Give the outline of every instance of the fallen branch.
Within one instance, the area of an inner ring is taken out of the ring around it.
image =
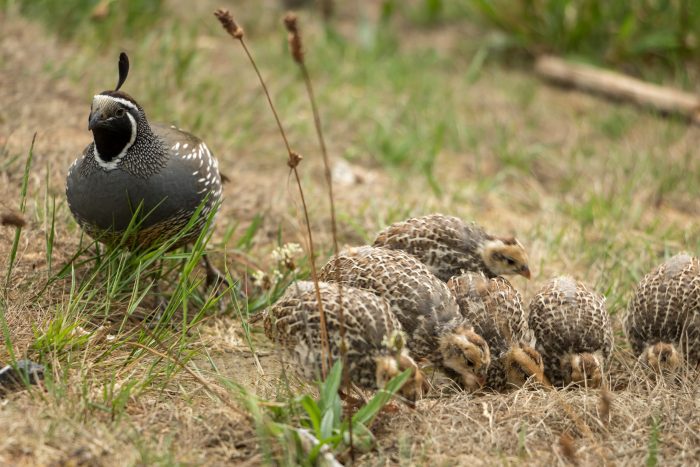
[[[700,96],[674,89],[648,83],[622,74],[587,65],[572,63],[554,56],[540,56],[535,63],[535,72],[544,79],[606,96],[616,100],[629,101],[640,106],[652,108],[663,113],[681,115],[696,124],[700,124]]]

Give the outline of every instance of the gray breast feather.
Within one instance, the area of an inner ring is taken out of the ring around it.
[[[113,229],[120,231],[126,229],[137,207],[143,202],[142,211],[146,216],[141,227],[149,227],[169,218],[177,211],[193,212],[201,202],[201,185],[192,174],[191,166],[180,159],[170,157],[167,162],[165,168],[147,179],[136,177],[118,168],[108,172],[102,169],[91,171],[85,176],[81,175],[80,166],[84,161],[80,161],[71,172],[67,181],[67,188],[72,211],[87,222],[101,229]]]

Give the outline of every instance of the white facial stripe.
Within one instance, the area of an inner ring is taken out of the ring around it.
[[[127,113],[129,119],[131,124],[131,136],[129,141],[118,155],[109,162],[104,161],[100,156],[96,146],[94,148],[95,159],[98,164],[101,167],[107,170],[112,170],[116,169],[119,163],[128,150],[133,144],[135,140],[137,132],[137,125],[135,120],[131,114]]]
[[[94,96],[93,100],[98,102],[103,101],[109,100],[117,102],[134,110],[138,112],[138,107],[130,101],[122,98],[106,95],[99,94]]]

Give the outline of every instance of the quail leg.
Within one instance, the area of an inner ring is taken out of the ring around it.
[[[206,272],[206,284],[209,288],[213,287],[217,287],[222,284],[226,284],[228,287],[232,287],[225,275],[210,262],[207,254],[203,254],[202,258]]]
[[[157,313],[156,315],[158,319],[163,312],[167,309],[168,304],[168,300],[166,300],[164,296],[160,287],[160,281],[156,278],[152,289],[154,294],[156,298],[156,304],[155,309]]]

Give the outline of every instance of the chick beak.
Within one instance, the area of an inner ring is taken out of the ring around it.
[[[92,114],[91,112],[89,119],[88,130],[91,131],[102,121],[102,116],[100,112],[93,112]]]
[[[529,269],[530,268],[526,266],[521,269],[520,274],[521,275],[529,280],[530,278],[531,280],[531,273]]]

